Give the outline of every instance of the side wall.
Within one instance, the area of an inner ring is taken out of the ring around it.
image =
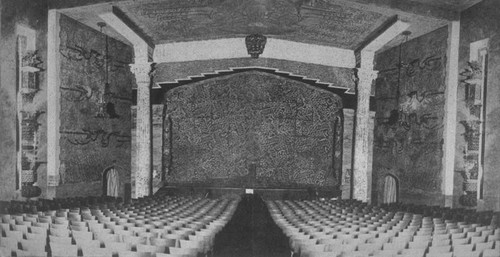
[[[500,157],[500,78],[500,17],[498,14],[500,11],[500,2],[493,0],[485,0],[463,12],[461,16],[460,47],[460,56],[459,71],[464,71],[467,67],[467,62],[469,59],[470,43],[484,39],[489,38],[487,81],[487,93],[485,101],[486,107],[485,113],[484,176],[484,200],[478,202],[478,210],[500,210]],[[464,99],[465,97],[463,83],[460,84],[459,91],[459,111],[457,121],[466,120],[468,111]],[[456,169],[463,169],[463,154],[466,144],[463,136],[458,136],[457,141]],[[460,135],[465,132],[464,128],[461,124],[457,124],[457,135]],[[457,182],[462,183],[463,179]]]
[[[400,183],[400,201],[417,204],[440,205],[444,204],[441,190],[443,124],[445,96],[445,80],[447,37],[447,28],[445,27],[402,44],[401,69],[398,69],[400,47],[396,47],[383,52],[376,56],[376,68],[379,72],[379,77],[376,82],[376,97],[377,105],[374,138],[373,177],[372,184],[373,188],[372,195],[373,201],[381,203],[383,193],[383,183],[386,175],[391,174],[398,178]]]
[[[61,14],[60,24],[61,86],[61,101],[60,154],[61,166],[59,171],[60,185],[57,189],[56,196],[60,197],[92,195],[102,195],[102,173],[105,168],[115,165],[119,173],[120,185],[119,194],[123,195],[124,183],[130,181],[131,145],[131,114],[133,77],[128,66],[133,57],[133,49],[129,46],[111,38],[108,39],[109,51],[107,58],[105,52],[106,40],[104,35]],[[109,72],[108,81],[110,86],[106,86],[106,66]]]
[[[47,121],[45,112],[47,108],[46,99],[46,77],[43,69],[46,69],[47,51],[46,43],[47,27],[47,2],[43,0],[38,1],[22,0],[1,0],[0,57],[0,132],[0,175],[0,200],[18,199],[21,193],[16,191],[16,178],[18,142],[16,133],[17,125],[17,85],[18,81],[17,74],[17,61],[16,57],[17,45],[16,27],[20,25],[36,31],[36,48],[42,64],[38,67],[42,68],[39,78],[39,90],[34,95],[32,101],[22,104],[22,110],[31,113],[40,112],[41,114],[37,120],[39,125],[37,133],[39,143],[36,157],[37,161],[37,182],[43,190],[46,183],[46,157],[47,153],[46,142]]]

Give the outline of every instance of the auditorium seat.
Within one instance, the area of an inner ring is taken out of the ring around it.
[[[29,234],[26,234],[26,239],[31,240],[47,241],[46,240],[47,236],[46,232],[45,234],[40,233],[40,234],[27,233]]]
[[[118,257],[152,257],[153,255],[149,252],[142,252],[126,251],[122,251],[118,253]]]
[[[158,253],[164,253],[166,250],[166,246],[158,245],[151,245],[139,244],[136,246],[137,252],[141,252]]]
[[[386,210],[355,201],[336,200],[312,201],[296,201],[287,200],[283,201],[265,201],[274,221],[290,239],[290,246],[295,256],[309,255],[308,251],[299,251],[303,249],[313,249],[319,244],[325,244],[324,251],[340,251],[346,256],[362,255],[367,256],[419,256],[470,256],[481,256],[481,252],[487,250],[494,250],[499,235],[498,228],[487,225],[454,220],[449,213],[455,211],[448,209],[441,209],[447,212],[439,217],[427,216],[417,213]],[[469,211],[462,210],[457,212],[469,213]],[[431,207],[436,210],[441,207]],[[427,210],[426,213],[435,213]]]
[[[6,236],[8,237],[1,237],[0,240],[0,246],[3,247],[4,247],[12,251],[15,251],[19,249],[19,242],[20,240],[16,237],[12,237]],[[21,239],[22,241],[22,238]]]
[[[22,231],[8,230],[4,230],[4,235],[5,233],[6,237],[10,238],[14,238],[18,241],[21,241],[19,240],[23,239],[23,235]]]
[[[228,222],[237,206],[239,199],[208,199],[189,197],[179,197],[155,196],[133,201],[133,203],[119,207],[103,205],[93,206],[89,208],[74,206],[60,206],[55,210],[47,210],[43,213],[33,214],[2,215],[1,220],[2,227],[1,231],[4,236],[1,241],[5,251],[13,252],[26,250],[33,251],[40,251],[44,246],[50,255],[58,256],[78,256],[78,252],[85,256],[111,256],[113,251],[119,255],[132,254],[136,256],[146,256],[150,253],[166,254],[167,250],[177,254],[195,255],[198,253],[207,254],[212,250],[215,236]],[[28,245],[28,240],[38,240],[39,244]],[[70,200],[57,200],[64,202],[73,202]],[[48,247],[44,244],[48,241]]]
[[[122,237],[122,241],[127,244],[128,244],[130,249],[135,249],[137,244],[145,244],[149,241],[148,238],[144,237],[134,236],[126,235]]]
[[[188,257],[190,256],[179,254],[174,254],[160,253],[156,253],[156,257]]]
[[[376,252],[371,256],[376,257],[394,257],[398,255],[398,251],[396,250],[383,250]]]
[[[411,249],[411,248],[409,249],[405,249],[401,250],[398,256],[416,257],[422,257],[425,255],[426,249],[427,248],[415,248]]]
[[[481,252],[476,252],[470,251],[472,252],[455,252],[453,253],[453,257],[479,257],[481,256]]]
[[[169,253],[175,255],[182,255],[188,257],[197,257],[198,255],[198,250],[194,248],[183,248],[173,247],[169,247],[168,250]]]
[[[175,239],[157,238],[152,238],[151,241],[151,245],[160,246],[171,247],[175,247],[176,243],[177,240]]]
[[[482,257],[500,257],[500,249],[485,249],[483,252]]]
[[[494,245],[494,241],[488,241],[490,242],[480,243],[476,243],[475,246],[475,251],[482,251],[486,249],[493,249]]]
[[[434,253],[429,252],[429,253],[424,256],[427,257],[453,257],[453,253],[449,252],[432,252]]]
[[[46,252],[46,238],[43,238],[43,240],[37,239],[32,240],[28,239],[23,239],[20,241],[21,247],[22,250],[27,251],[34,253],[41,252]]]
[[[42,252],[34,252],[22,250],[16,250],[15,252],[17,257],[47,257],[48,255],[48,253],[44,251]],[[12,255],[7,255],[10,256]]]
[[[113,257],[113,254],[111,250],[106,248],[94,247],[90,247],[86,246],[88,247],[83,247],[81,248],[82,254],[82,256],[87,257]]]
[[[67,244],[61,243],[49,242],[50,249],[51,255],[53,257],[74,257],[78,256],[78,249],[77,245]]]

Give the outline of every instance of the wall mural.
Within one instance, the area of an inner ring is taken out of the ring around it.
[[[132,62],[133,48],[109,37],[109,51],[107,56],[105,50],[106,40],[104,35],[77,22],[61,14],[60,48],[61,68],[61,115],[60,138],[61,154],[60,183],[72,183],[96,181],[101,181],[101,172],[115,161],[127,174],[120,175],[130,176],[131,118],[132,90],[133,76],[128,69],[127,65]],[[97,114],[103,106],[103,99],[106,100],[105,108],[112,107],[105,117]],[[106,84],[106,65],[108,69],[108,84]]]
[[[314,88],[304,83],[257,71],[249,71],[206,80],[172,89],[165,93],[164,146],[164,168],[170,183],[209,184],[220,186],[293,187],[316,186],[333,186],[338,184],[340,177],[342,149],[342,103],[340,97],[332,93]]]
[[[381,184],[386,173],[396,174],[405,190],[412,193],[427,193],[440,192],[441,176],[442,140],[445,96],[444,97],[445,84],[444,86],[447,35],[445,29],[441,29],[434,32],[403,44],[401,65],[398,58],[399,46],[377,55],[377,68],[380,72],[376,84],[376,92],[377,108],[374,138],[374,187],[380,193],[384,190]]]

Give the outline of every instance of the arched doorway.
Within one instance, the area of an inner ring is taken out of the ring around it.
[[[388,174],[385,176],[384,183],[383,203],[387,204],[391,203],[395,203],[398,201],[399,183],[398,178],[391,174]]]
[[[115,166],[114,163],[113,165],[105,169],[104,170],[102,174],[102,194],[105,196],[109,196],[118,197],[119,195],[119,176],[118,171]]]

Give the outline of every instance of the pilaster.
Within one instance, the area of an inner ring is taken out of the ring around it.
[[[355,123],[354,146],[353,150],[354,154],[353,163],[353,185],[351,190],[352,194],[352,198],[367,202],[370,202],[371,194],[368,189],[372,187],[369,184],[371,174],[369,174],[369,146],[369,133],[372,133],[370,123],[370,109],[369,111],[371,90],[373,81],[376,79],[378,72],[371,69],[361,68],[356,70],[357,102],[357,106],[355,114]]]
[[[137,114],[136,123],[137,157],[136,170],[132,172],[135,179],[134,187],[135,185],[135,198],[147,196],[152,194],[152,121],[151,100],[150,95],[151,91],[152,79],[154,75],[154,64],[146,62],[144,63],[136,63],[130,65],[130,69],[135,75],[137,87]]]

